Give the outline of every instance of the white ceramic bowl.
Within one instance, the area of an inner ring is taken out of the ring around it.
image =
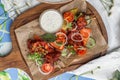
[[[61,13],[54,9],[49,9],[47,10],[46,10],[40,15],[39,20],[40,26],[45,32],[49,33],[53,33],[58,31],[62,26],[63,22],[63,18],[61,14]]]

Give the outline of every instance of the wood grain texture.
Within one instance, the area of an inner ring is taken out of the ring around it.
[[[13,48],[11,52],[8,56],[0,58],[0,70],[3,70],[10,67],[14,67],[19,68],[24,70],[32,77],[28,67],[25,62],[21,54],[20,50],[18,46],[17,40],[14,32],[15,29],[33,20],[38,18],[41,12],[44,10],[52,8],[57,9],[66,4],[41,4],[33,8],[26,11],[16,18],[11,27],[11,30],[10,30],[12,42]],[[88,3],[87,7],[88,5],[87,13],[91,13],[94,14],[97,19],[96,19],[98,23],[98,24],[100,27],[101,32],[107,42],[108,42],[108,39],[106,30],[103,22],[100,16],[93,6],[91,6],[88,2],[87,5]],[[79,64],[70,65],[72,66],[68,68],[68,70],[72,70],[73,68],[75,69],[82,65],[83,64],[97,57],[99,57],[104,54],[105,54],[105,52],[101,52],[101,53],[96,55],[96,56],[91,57],[91,58],[86,60],[85,62],[78,65]],[[65,70],[61,71],[61,72],[65,72],[63,71]],[[58,74],[60,73],[56,73],[56,75]]]
[[[71,1],[73,0],[66,0],[55,2],[54,1],[52,2],[48,0],[49,1],[45,0],[38,0],[39,2],[52,4],[59,4],[66,3]]]

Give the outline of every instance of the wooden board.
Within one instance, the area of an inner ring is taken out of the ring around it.
[[[39,2],[52,4],[59,4],[66,3],[71,1],[73,0],[68,0],[56,1],[58,2],[52,1],[54,2],[47,0],[49,1],[45,0],[38,0]]]
[[[56,4],[58,5],[53,4],[55,5],[49,4],[41,4],[25,12],[16,18],[11,27],[11,31],[10,29],[11,35],[13,48],[10,54],[11,55],[5,56],[7,57],[0,58],[0,70],[2,70],[9,67],[14,67],[19,68],[24,70],[32,77],[28,67],[25,62],[24,59],[21,54],[20,50],[18,46],[17,40],[15,35],[14,30],[23,25],[39,17],[40,14],[43,10],[51,8],[57,9],[62,6],[66,4],[58,4],[60,5]],[[87,4],[88,8],[88,11],[86,12],[91,13],[92,11],[92,15],[93,13],[96,17],[98,22],[98,24],[100,27],[101,32],[107,42],[108,42],[108,39],[106,30],[102,20],[97,11],[88,3],[87,2],[88,6]],[[94,56],[89,59],[85,60],[84,63],[80,63],[82,64],[72,66],[66,70],[72,70],[74,67],[74,69],[93,59],[97,57],[99,57],[105,53],[106,52],[102,52]],[[63,70],[62,72],[64,72]]]

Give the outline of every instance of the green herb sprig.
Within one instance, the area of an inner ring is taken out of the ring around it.
[[[49,42],[54,42],[56,39],[56,35],[52,33],[46,33],[40,36],[44,41]]]

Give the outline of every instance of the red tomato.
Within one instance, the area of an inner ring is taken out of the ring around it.
[[[67,22],[72,22],[74,19],[74,14],[73,13],[68,11],[69,12],[65,12],[63,16],[65,20],[69,21]]]
[[[87,50],[86,48],[82,50],[78,50],[77,53],[78,55],[82,55],[86,54]]]
[[[54,71],[53,70],[53,66],[49,63],[45,63],[41,66],[41,70],[46,73]]]

